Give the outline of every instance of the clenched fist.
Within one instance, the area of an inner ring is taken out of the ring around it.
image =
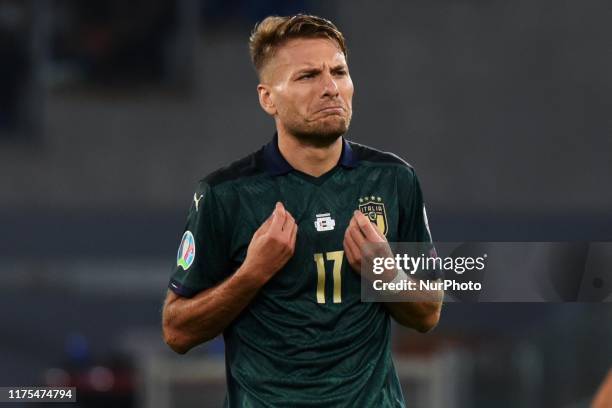
[[[244,263],[250,269],[254,271],[266,282],[276,274],[288,261],[294,254],[297,231],[298,227],[293,217],[284,207],[281,202],[277,202],[274,210],[270,216],[257,230],[253,236],[247,250],[247,254]]]

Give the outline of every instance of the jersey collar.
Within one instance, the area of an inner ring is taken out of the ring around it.
[[[277,176],[286,174],[294,170],[293,168],[282,155],[278,147],[278,136],[275,132],[274,138],[267,144],[263,148],[263,156],[266,169],[269,174],[273,176]],[[348,141],[343,136],[343,147],[340,159],[338,164],[346,168],[353,168],[357,166],[358,160]]]

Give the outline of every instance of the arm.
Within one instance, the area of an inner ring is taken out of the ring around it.
[[[423,333],[428,331],[435,327],[439,321],[442,304],[443,291],[429,291],[416,294],[424,299],[415,302],[415,294],[410,294],[411,301],[401,301],[401,295],[398,295],[398,301],[383,303],[396,322],[404,326],[412,328]],[[350,264],[355,271],[360,272],[363,255],[361,249],[366,243],[386,243],[386,239],[359,210],[355,212],[345,233],[344,244],[345,252]],[[382,281],[391,282],[398,272],[394,270],[387,270],[381,276]],[[392,257],[391,249],[386,244],[386,250],[384,254],[373,255],[373,256]]]
[[[164,341],[176,352],[182,354],[197,345],[212,339],[222,332],[250,302],[265,282],[256,272],[250,269],[248,265],[244,265],[218,286],[202,291],[192,298],[184,298],[169,290],[166,297],[163,310],[163,329]]]
[[[443,294],[441,290],[436,296],[441,300],[413,302],[385,302],[384,304],[387,309],[396,322],[404,326],[413,328],[419,332],[424,333],[432,329],[438,324],[440,317],[442,305],[442,300]]]
[[[272,215],[255,233],[249,245],[244,263],[235,273],[217,286],[204,290],[192,298],[184,298],[169,290],[164,304],[162,316],[162,325],[164,341],[177,353],[183,354],[195,346],[216,337],[229,325],[250,302],[262,286],[278,272],[293,255],[297,231],[297,225],[289,212],[285,210],[282,204],[278,203]]]

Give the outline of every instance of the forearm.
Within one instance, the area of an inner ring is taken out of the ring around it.
[[[396,322],[404,326],[412,328],[423,333],[428,331],[437,325],[440,317],[442,302],[432,301],[426,301],[424,302],[385,302],[384,304],[390,314]]]
[[[177,352],[184,353],[195,346],[211,339],[220,334],[239,314],[250,302],[265,283],[259,274],[255,273],[244,263],[234,274],[217,286],[203,291],[192,298],[185,298],[177,296],[171,296],[164,306],[163,319],[164,338],[167,344]]]
[[[385,306],[395,321],[404,326],[412,328],[420,332],[427,332],[437,325],[440,317],[441,310],[444,293],[442,290],[428,290],[420,289],[418,285],[415,285],[416,289],[398,292],[392,296],[397,300],[393,302],[384,302]],[[418,282],[401,271],[393,270],[386,270],[381,277],[383,281],[390,282],[398,276],[398,273],[403,275],[402,279],[406,279],[416,283]]]

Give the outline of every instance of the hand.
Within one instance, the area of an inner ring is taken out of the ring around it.
[[[591,408],[603,408],[612,406],[612,369],[610,369],[606,378],[600,387],[592,403]]]
[[[264,282],[268,280],[278,272],[288,261],[294,254],[297,231],[298,227],[293,217],[284,207],[281,202],[277,202],[274,210],[270,216],[257,230],[253,236],[247,250],[247,254],[244,263],[262,278]]]
[[[361,211],[356,210],[353,215],[347,228],[345,234],[343,244],[346,256],[352,268],[357,272],[361,274],[361,266],[364,261],[368,265],[372,265],[374,257],[393,257],[393,254],[384,235],[369,220]],[[391,280],[396,275],[392,272]],[[367,245],[378,243],[383,245]]]

